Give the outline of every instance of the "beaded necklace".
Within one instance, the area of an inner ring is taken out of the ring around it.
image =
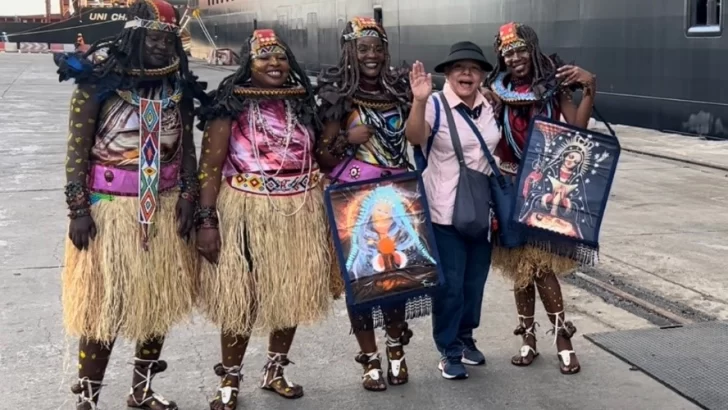
[[[312,139],[308,129],[299,122],[293,110],[292,105],[289,101],[284,101],[285,105],[285,119],[286,127],[284,133],[277,133],[270,126],[265,118],[262,114],[260,108],[259,101],[251,99],[248,103],[248,121],[254,157],[262,178],[264,186],[267,186],[266,178],[275,178],[283,170],[289,147],[295,133],[296,128],[300,129],[304,135],[304,153],[303,164],[300,171],[302,174],[306,166],[308,169],[307,181],[311,182],[311,177],[313,170]],[[268,146],[273,147],[274,145],[270,143],[269,136],[285,141],[285,146],[283,154],[283,162],[275,174],[268,174],[263,170],[263,166],[260,158],[260,151],[258,147],[258,130],[262,131],[264,141]],[[266,194],[268,201],[273,207],[275,211],[286,217],[295,215],[302,210],[308,199],[310,189],[305,189],[303,201],[292,213],[286,213],[281,210],[274,201],[271,200],[270,193],[266,188]]]
[[[181,101],[183,93],[180,81],[175,81],[175,87],[172,95],[167,95],[167,85],[164,81],[162,85],[161,99],[162,109],[166,109],[173,108]],[[128,103],[138,107],[140,104],[140,96],[137,90],[116,90],[117,95]]]
[[[540,101],[545,101],[546,116],[552,118],[553,108],[552,93],[548,93],[542,98],[538,98],[531,89],[525,92],[518,91],[514,90],[512,82],[505,83],[506,72],[501,72],[496,78],[493,85],[493,91],[497,93],[504,102],[504,133],[507,142],[517,159],[521,160],[522,154],[522,150],[516,142],[513,133],[510,122],[510,115],[512,110],[512,106],[524,106],[533,105]],[[541,114],[542,110],[540,112],[530,115],[532,116]],[[525,132],[525,130],[517,130],[520,132]],[[532,106],[530,111],[534,111]]]

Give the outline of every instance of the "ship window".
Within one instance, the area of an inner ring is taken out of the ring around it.
[[[381,25],[383,25],[383,16],[382,7],[380,6],[375,6],[373,11],[374,13],[374,20]]]
[[[687,28],[687,36],[712,37],[717,37],[721,35],[722,31],[722,8],[721,6],[722,0],[689,0],[687,3],[688,8],[687,13]]]

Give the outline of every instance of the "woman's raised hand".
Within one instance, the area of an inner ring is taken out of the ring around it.
[[[410,86],[415,100],[422,102],[428,99],[432,92],[432,78],[431,74],[425,72],[424,65],[417,60],[413,65],[409,74],[410,80]]]

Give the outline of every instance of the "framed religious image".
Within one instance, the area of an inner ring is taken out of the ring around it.
[[[569,239],[592,248],[597,248],[600,230],[621,150],[617,137],[578,128],[543,117],[535,117],[532,121],[526,146],[523,152],[518,174],[514,215],[514,219],[528,228]]]
[[[443,280],[431,225],[428,205],[421,178],[420,173],[407,173],[377,179],[329,186],[324,196],[340,270],[346,284],[347,302],[351,305],[379,305],[412,298],[431,293]]]

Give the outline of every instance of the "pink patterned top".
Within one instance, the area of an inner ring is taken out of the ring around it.
[[[258,124],[251,130],[249,117],[253,109],[253,115],[257,117],[255,105],[249,105],[232,124],[228,155],[223,168],[223,176],[228,177],[246,173],[276,172],[279,170],[306,173],[309,167],[311,157],[314,151],[314,135],[311,129],[301,124],[287,125],[286,105],[284,101],[278,100],[263,100],[258,102],[259,112],[262,119],[262,124]],[[294,127],[290,142],[286,145],[287,127]]]

